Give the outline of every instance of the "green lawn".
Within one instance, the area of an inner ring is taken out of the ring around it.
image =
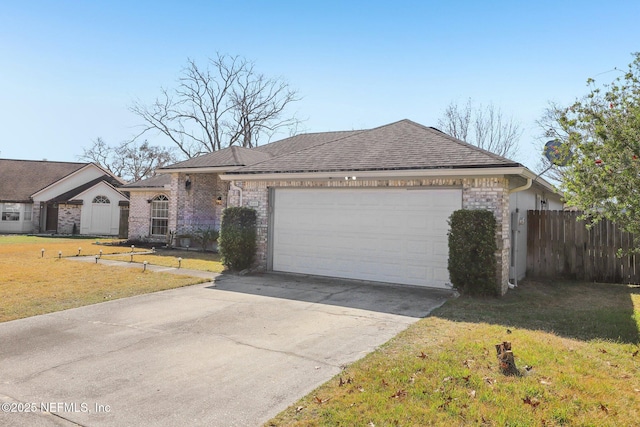
[[[101,264],[73,262],[66,258],[78,255],[96,255],[101,251],[106,258],[117,258],[119,253],[131,253],[131,247],[109,246],[109,239],[97,239],[75,238],[48,238],[28,236],[0,236],[0,322],[77,307],[104,301],[200,283],[204,279],[120,267],[109,267]],[[220,272],[223,268],[216,255],[191,251],[178,254],[183,258],[182,267]],[[164,265],[172,262],[177,264],[177,254],[167,253],[152,255],[135,255],[136,261],[143,262],[142,257],[149,262]]]
[[[421,320],[370,355],[346,368],[341,374],[308,395],[266,424],[270,426],[546,426],[636,426],[640,424],[640,356],[638,344],[640,339],[640,288],[632,286],[562,282],[539,282],[527,281],[501,299],[482,299],[463,297],[450,301],[427,318]],[[521,376],[505,376],[499,371],[495,344],[510,340]]]

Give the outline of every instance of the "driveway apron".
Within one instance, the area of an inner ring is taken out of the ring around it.
[[[0,425],[23,426],[198,426],[253,426],[261,424],[340,372],[344,366],[366,355],[446,301],[452,293],[430,289],[298,276],[268,274],[246,276],[220,275],[213,282],[107,302],[0,324]]]

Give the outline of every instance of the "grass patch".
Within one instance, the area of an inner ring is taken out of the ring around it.
[[[65,257],[76,256],[80,247],[80,255],[97,255],[101,249],[104,254],[131,253],[131,248],[96,244],[96,241],[106,243],[109,239],[49,238],[30,236],[0,236],[0,322],[82,306],[104,301],[200,283],[205,280],[199,278],[146,271],[139,269],[120,268],[91,263],[81,263],[69,261]],[[183,255],[183,266],[197,269],[201,262],[197,258],[191,266],[191,252]],[[63,257],[57,256],[60,250]]]
[[[343,372],[268,422],[267,426],[415,426],[420,425],[453,426],[479,425],[494,426],[627,426],[636,425],[640,417],[640,355],[638,346],[640,323],[640,289],[631,286],[575,283],[542,283],[529,281],[500,299],[462,297],[448,302],[429,317],[421,320],[368,356],[346,368]],[[494,344],[510,340],[521,376],[507,377],[499,372]]]

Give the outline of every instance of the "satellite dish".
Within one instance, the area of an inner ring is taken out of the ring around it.
[[[563,147],[563,143],[556,139],[547,142],[544,147],[544,155],[553,165],[558,166],[566,166],[569,162],[571,160],[572,154],[567,148]]]

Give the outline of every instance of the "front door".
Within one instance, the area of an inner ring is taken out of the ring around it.
[[[51,232],[57,232],[58,220],[58,204],[47,204],[46,215],[46,230],[44,231]]]

